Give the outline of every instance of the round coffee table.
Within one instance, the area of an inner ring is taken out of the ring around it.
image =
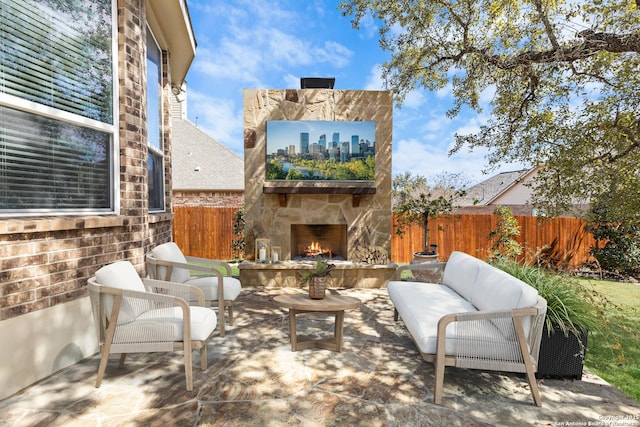
[[[331,294],[326,295],[324,299],[312,299],[306,294],[293,294],[275,296],[274,301],[278,306],[289,309],[289,326],[292,351],[314,348],[325,349],[340,352],[342,347],[344,311],[348,309],[356,309],[360,304],[360,300],[356,298],[352,297]],[[306,339],[300,340],[296,332],[296,315],[302,313],[308,313],[311,312],[317,312],[331,314],[335,315],[335,324],[334,335],[332,339],[324,339],[312,340]]]

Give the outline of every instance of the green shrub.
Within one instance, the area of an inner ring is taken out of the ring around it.
[[[514,260],[523,253],[520,243],[515,238],[520,235],[520,227],[518,222],[514,216],[510,207],[500,205],[496,207],[494,214],[498,217],[497,222],[497,229],[490,232],[488,237],[491,242],[490,248],[492,252],[491,258],[501,257]]]
[[[514,261],[503,258],[497,258],[491,263],[496,267],[510,274],[535,288],[538,292],[547,302],[546,326],[548,331],[553,331],[557,327],[566,334],[572,333],[579,337],[581,331],[594,331],[602,329],[606,322],[604,315],[603,307],[606,302],[595,290],[590,290],[571,277],[561,274],[554,273],[537,266],[529,265],[521,265]]]
[[[600,202],[594,204],[587,217],[587,225],[585,229],[593,234],[595,239],[606,242],[603,248],[592,248],[591,253],[597,260],[603,270],[625,275],[640,276],[640,224],[636,221],[622,220],[614,214],[607,203]]]

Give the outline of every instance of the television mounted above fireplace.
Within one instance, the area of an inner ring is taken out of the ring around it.
[[[299,121],[289,120],[268,120],[266,124],[266,182],[375,182],[375,149],[376,123],[372,121],[332,121],[310,120]]]

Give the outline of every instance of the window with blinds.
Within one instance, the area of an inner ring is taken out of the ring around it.
[[[90,0],[79,2],[52,0],[1,0],[0,5],[0,213],[59,212],[70,213],[114,211],[114,140],[116,133],[114,122],[114,99],[113,16],[111,0]]]
[[[164,186],[164,164],[163,141],[161,123],[163,123],[162,104],[162,53],[151,31],[147,28],[147,74],[146,78],[147,96],[147,133],[149,149],[148,162],[148,186],[149,208],[151,212],[165,211]]]

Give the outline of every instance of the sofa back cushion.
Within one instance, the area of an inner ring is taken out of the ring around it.
[[[536,304],[537,298],[537,292],[535,289],[511,275],[490,265],[486,264],[478,273],[471,302],[479,310],[500,310],[530,307]]]
[[[175,242],[169,242],[156,246],[150,253],[158,260],[174,262],[186,264],[187,261],[184,255]],[[190,273],[188,269],[184,268],[174,267],[171,274],[170,281],[181,283],[185,283],[190,277]],[[166,276],[167,267],[161,266],[156,266],[156,279],[165,280]]]
[[[119,261],[103,267],[96,271],[95,277],[98,284],[119,289],[145,292],[146,290],[140,277],[132,264],[128,261]],[[132,322],[143,312],[147,309],[147,305],[143,303],[133,303],[125,297],[122,301],[119,309],[117,324],[122,324]],[[109,316],[113,307],[114,299],[113,295],[105,295],[103,299],[105,314]]]
[[[520,308],[532,307],[536,304],[538,294],[537,290],[513,276],[488,264],[484,264],[478,273],[471,302],[478,310],[483,311],[510,310]],[[495,326],[506,336],[513,336],[511,333],[513,329],[511,325],[500,324],[496,321]],[[531,322],[531,318],[523,318],[523,326],[527,336],[530,330]]]
[[[483,263],[484,262],[472,256],[462,252],[454,251],[451,254],[446,264],[443,276],[442,283],[448,286],[468,301],[471,302],[477,275]]]

